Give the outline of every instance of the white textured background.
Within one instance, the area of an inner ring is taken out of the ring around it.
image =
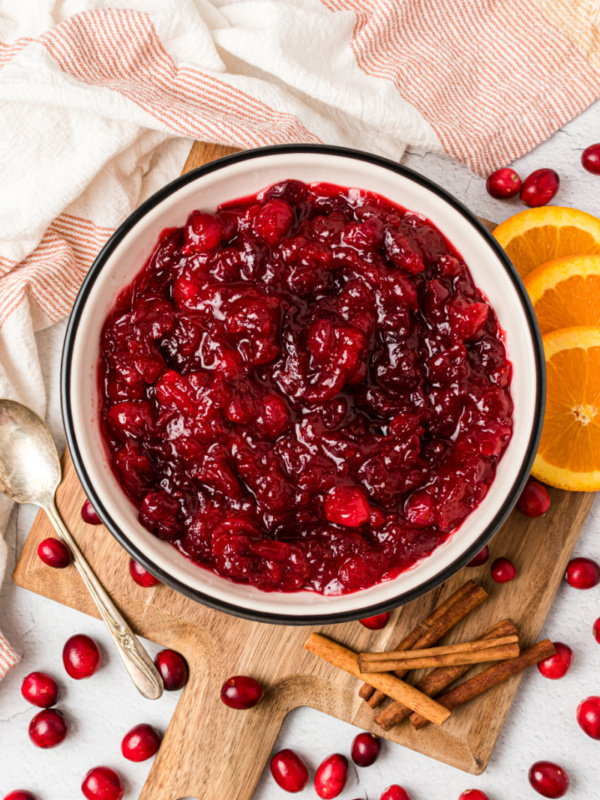
[[[72,800],[81,796],[79,786],[88,769],[102,763],[116,768],[127,781],[127,800],[137,799],[151,763],[131,764],[120,755],[121,736],[135,724],[146,721],[164,731],[177,702],[179,693],[168,693],[157,703],[142,700],[130,683],[100,622],[20,589],[7,579],[0,594],[0,628],[22,654],[22,662],[0,685],[0,798],[15,788],[27,788],[43,800]],[[585,736],[576,723],[575,710],[581,699],[600,692],[600,647],[592,637],[592,624],[600,614],[600,587],[586,592],[578,591],[563,583],[545,625],[543,635],[568,643],[575,652],[574,664],[566,678],[556,682],[546,680],[533,668],[525,676],[489,766],[484,776],[474,777],[385,741],[377,764],[361,771],[351,767],[349,783],[339,800],[376,800],[389,783],[403,784],[414,800],[455,800],[466,788],[480,788],[493,800],[534,800],[539,797],[526,782],[530,763],[541,759],[558,761],[571,774],[570,800],[598,800],[600,796],[600,744]],[[591,143],[600,141],[600,101],[514,165],[523,177],[539,167],[554,167],[561,176],[561,190],[554,203],[575,206],[600,216],[600,178],[586,173],[579,164],[580,153]],[[63,693],[59,705],[68,715],[72,730],[64,743],[54,750],[40,751],[29,742],[26,729],[35,711],[20,696],[20,685],[26,673],[44,669],[58,678]],[[326,755],[339,751],[349,756],[350,744],[358,729],[303,707],[288,715],[275,748],[295,748],[314,770]],[[465,202],[476,213],[498,222],[522,209],[518,199],[506,202],[492,200],[485,192],[484,182],[453,160],[414,151],[402,162],[434,180]],[[67,678],[62,666],[62,646],[68,637],[84,631],[99,640],[104,656],[104,668],[89,681],[77,682]],[[38,335],[40,345],[47,354],[45,368],[49,399],[49,419],[60,449],[64,444],[59,405],[58,372],[64,323]],[[32,508],[23,508],[13,515],[8,533],[10,571],[35,515]],[[576,548],[576,554],[600,558],[600,506],[597,502]],[[255,796],[256,800],[281,800],[289,796],[275,785],[267,769]],[[317,797],[310,784],[301,797],[312,800]],[[211,730],[202,730],[197,735],[211,737]],[[152,655],[159,648],[148,643]],[[237,798],[205,798],[209,800],[233,800]]]

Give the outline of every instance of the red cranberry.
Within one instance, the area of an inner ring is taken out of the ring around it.
[[[161,582],[131,557],[129,564],[130,575],[137,584],[145,588],[149,588],[157,585]]]
[[[512,581],[516,575],[516,569],[513,563],[508,558],[500,557],[493,562],[491,568],[491,577],[498,583],[503,583]]]
[[[528,775],[530,783],[533,789],[543,796],[549,798],[559,798],[564,796],[568,789],[570,782],[568,774],[559,766],[554,763],[546,761],[540,761],[533,764],[530,769]]]
[[[288,792],[295,793],[302,791],[305,787],[308,781],[308,770],[305,764],[295,752],[289,749],[284,749],[273,756],[270,762],[270,768],[272,775],[279,787]]]
[[[9,793],[3,800],[36,800],[35,796],[29,792],[25,790],[16,790]]]
[[[329,800],[338,796],[343,790],[347,781],[348,769],[348,762],[345,756],[338,754],[332,754],[325,759],[319,766],[315,775],[314,784],[317,795],[324,800]]]
[[[81,509],[81,516],[84,522],[93,525],[98,525],[102,524],[101,520],[97,514],[95,510],[88,499],[86,499]]]
[[[529,478],[517,502],[517,506],[522,513],[529,517],[535,518],[546,514],[550,506],[550,496],[548,490],[541,483]]]
[[[154,756],[160,746],[161,741],[161,737],[157,730],[148,724],[139,724],[133,728],[124,736],[121,746],[121,750],[124,757],[131,761],[138,762],[142,762]]]
[[[466,790],[460,795],[458,800],[489,800],[488,795],[480,790],[476,789],[469,789],[471,790]]]
[[[246,676],[235,676],[228,679],[223,685],[221,689],[221,699],[228,707],[239,710],[247,710],[257,705],[261,700],[263,696],[263,690],[260,684],[253,678]]]
[[[386,612],[370,617],[359,620],[362,625],[367,628],[371,630],[377,630],[381,629],[385,627],[389,621],[391,614],[390,612]]]
[[[40,559],[47,565],[53,568],[62,569],[68,567],[72,560],[72,555],[68,547],[60,540],[54,537],[50,537],[43,540],[38,546],[37,552]]]
[[[596,175],[600,175],[600,143],[596,143],[585,149],[581,157],[581,163],[586,170]]]
[[[565,577],[568,582],[573,588],[582,589],[588,589],[597,585],[600,581],[600,566],[595,560],[579,557],[571,560],[568,564]]]
[[[577,720],[579,725],[584,732],[593,739],[600,740],[600,697],[596,696],[591,696],[581,702],[577,709]]]
[[[352,745],[351,756],[355,764],[360,767],[367,767],[373,764],[377,759],[379,755],[381,747],[380,739],[376,736],[370,733],[360,733],[355,738]]]
[[[66,737],[68,730],[68,726],[64,716],[60,711],[53,709],[45,709],[34,716],[29,725],[29,735],[33,743],[38,747],[44,749],[48,749],[58,746]]]
[[[102,658],[100,650],[95,641],[90,637],[84,634],[80,634],[72,637],[67,641],[63,649],[63,660],[64,666],[69,676],[77,680],[85,679],[90,677],[100,669]]]
[[[21,687],[21,692],[24,698],[30,703],[41,708],[49,708],[57,703],[59,691],[58,686],[52,677],[42,672],[34,672],[26,676]]]
[[[556,650],[556,654],[545,659],[537,664],[538,669],[543,676],[552,680],[560,679],[566,675],[570,668],[573,660],[573,651],[566,644],[559,642],[553,642],[554,646]]]
[[[593,634],[597,642],[600,644],[600,616],[595,622],[593,628]]]
[[[122,780],[118,774],[113,770],[105,766],[100,766],[90,770],[86,775],[81,786],[84,796],[89,800],[122,800],[124,793],[124,785]]]
[[[325,499],[325,514],[329,522],[352,527],[358,527],[369,520],[370,513],[369,504],[364,492],[360,487],[340,486],[330,490]]]
[[[482,565],[486,563],[489,557],[489,549],[486,545],[473,559],[467,563],[467,567],[477,567]]]
[[[532,207],[537,207],[545,205],[553,199],[559,188],[560,180],[558,174],[552,169],[543,168],[534,171],[524,180],[520,193],[521,201],[526,205]]]
[[[398,785],[390,785],[382,794],[380,800],[411,800],[409,793],[402,787]]]
[[[189,675],[189,670],[186,660],[178,653],[172,650],[166,649],[159,652],[155,659],[155,664],[163,680],[165,690],[170,691],[176,691],[181,689],[186,685]]]
[[[516,171],[510,168],[501,168],[493,173],[487,178],[486,185],[487,192],[493,197],[497,199],[507,199],[516,196],[519,192],[523,183]]]

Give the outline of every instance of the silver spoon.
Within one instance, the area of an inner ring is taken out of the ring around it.
[[[164,687],[162,679],[153,662],[100,583],[59,514],[55,502],[55,494],[63,476],[57,450],[50,431],[41,418],[27,407],[15,401],[0,398],[0,491],[16,502],[37,505],[46,512],[58,535],[71,551],[74,562],[96,605],[107,627],[122,660],[136,687],[142,695],[149,699],[157,699],[162,695]]]

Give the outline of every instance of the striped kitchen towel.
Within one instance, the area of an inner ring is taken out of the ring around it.
[[[595,0],[303,0],[31,0],[0,0],[0,395],[19,399],[44,414],[45,395],[34,333],[67,315],[83,278],[101,244],[144,196],[178,173],[191,138],[246,148],[288,142],[331,143],[364,149],[399,160],[408,145],[447,153],[483,175],[525,153],[600,96],[600,7]],[[7,506],[0,504],[0,532],[6,525]],[[7,651],[0,637],[0,678]]]

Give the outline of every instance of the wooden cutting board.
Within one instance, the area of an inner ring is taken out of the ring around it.
[[[105,529],[84,524],[79,513],[85,497],[68,454],[64,457],[64,480],[58,492],[58,507],[96,573],[138,634],[184,654],[190,664],[190,676],[139,800],[174,800],[187,796],[211,800],[250,800],[287,712],[299,706],[310,706],[475,775],[485,770],[519,684],[518,676],[454,712],[441,729],[430,725],[417,733],[407,722],[384,734],[373,721],[373,711],[357,697],[358,681],[303,650],[302,645],[313,628],[273,626],[239,619],[208,609],[162,585],[150,590],[139,587],[129,577],[127,553]],[[515,511],[491,543],[492,556],[507,555],[517,564],[518,578],[509,584],[497,585],[489,577],[489,565],[463,570],[434,591],[397,610],[384,631],[369,631],[357,622],[326,626],[316,629],[357,651],[389,648],[468,578],[479,581],[491,597],[448,635],[444,641],[467,640],[506,616],[518,624],[525,646],[537,639],[594,496],[552,491],[552,507],[545,518],[532,520]],[[48,569],[35,554],[40,541],[54,533],[43,512],[39,512],[12,577],[17,584],[95,617],[99,615],[73,565],[64,570]],[[265,699],[254,709],[243,713],[223,706],[218,696],[223,681],[236,673],[254,676],[266,687]],[[232,151],[221,147],[195,143],[185,166],[184,172]]]

